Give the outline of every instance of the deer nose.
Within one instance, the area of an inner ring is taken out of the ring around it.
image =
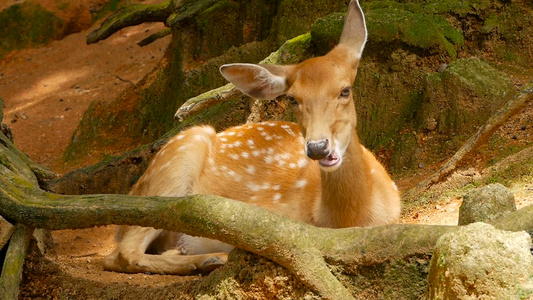
[[[314,141],[308,141],[307,144],[307,149],[306,153],[309,158],[314,160],[318,160],[323,159],[329,155],[328,145],[330,140],[326,139],[322,139],[324,140]]]

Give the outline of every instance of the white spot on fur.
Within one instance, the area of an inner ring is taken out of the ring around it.
[[[254,183],[248,182],[247,181],[246,186],[249,190],[253,192],[257,192],[260,191],[260,186]]]
[[[296,181],[295,186],[297,188],[302,188],[306,186],[307,185],[307,181],[304,179]]]
[[[235,147],[239,147],[243,144],[242,143],[241,141],[237,141],[233,143],[233,146]]]
[[[215,129],[209,126],[204,126],[206,127],[203,127],[204,132],[207,134],[211,135],[216,134],[215,130],[213,130]]]
[[[398,188],[395,182],[393,180],[392,184],[393,188],[397,191],[398,191]]]
[[[298,165],[298,167],[303,168],[308,164],[308,163],[307,159],[304,158],[300,158],[297,163]]]
[[[221,138],[219,139],[223,142],[226,142],[229,141],[225,138]]]
[[[255,145],[255,143],[252,139],[248,139],[247,141],[247,145],[251,146],[254,145]]]
[[[181,140],[186,136],[182,134],[178,135],[175,137],[175,140]]]
[[[263,131],[264,129],[264,128],[260,126],[256,128],[260,131]]]
[[[208,142],[208,138],[206,136],[202,135],[197,134],[199,135],[194,135],[194,139],[202,142]]]
[[[243,181],[242,180],[241,176],[240,176],[233,171],[234,170],[230,170],[227,172],[229,176],[230,176],[235,180],[233,181],[239,182]]]
[[[233,131],[227,133],[228,136],[233,136],[237,134]]]
[[[247,152],[242,152],[241,155],[241,157],[245,158],[249,158],[249,153]]]
[[[179,147],[176,149],[180,152],[182,152],[186,150],[188,148],[184,145]]]
[[[246,168],[246,172],[252,175],[256,173],[255,172],[256,170],[254,165],[250,165]]]
[[[375,169],[371,169],[370,173],[373,174],[377,171]]]
[[[238,160],[239,159],[239,155],[238,155],[234,153],[230,153],[232,154],[227,155],[234,160]]]
[[[262,153],[258,150],[254,150],[253,152],[252,150],[252,155],[255,157],[257,157]]]
[[[283,196],[279,193],[276,193],[273,198],[274,203],[278,203],[282,197]]]
[[[296,135],[292,129],[289,125],[283,125],[281,126],[289,135],[293,136],[297,136]]]
[[[275,185],[273,185],[272,188],[273,190],[278,191],[280,190],[281,186],[282,185],[277,184]]]
[[[284,159],[285,160],[286,160],[290,159],[291,155],[290,154],[285,152],[286,153],[282,153],[280,156],[280,158]]]
[[[264,159],[264,161],[266,164],[270,164],[272,163],[274,159],[270,156],[266,156]]]
[[[289,166],[289,168],[294,169],[298,166],[297,165],[296,163],[290,163]]]

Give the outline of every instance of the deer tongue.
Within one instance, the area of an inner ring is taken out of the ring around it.
[[[319,163],[321,166],[328,167],[336,165],[340,160],[340,158],[335,150],[333,152],[326,157],[326,158],[319,160]]]

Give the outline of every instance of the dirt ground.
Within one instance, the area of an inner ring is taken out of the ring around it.
[[[89,32],[97,28],[99,24],[94,24],[90,29],[68,36],[64,39],[39,48],[22,50],[11,53],[0,61],[0,96],[5,102],[5,111],[4,122],[12,129],[16,146],[29,155],[32,160],[49,167],[58,174],[68,171],[57,159],[65,149],[84,112],[93,100],[110,100],[116,97],[123,91],[140,80],[151,71],[162,57],[170,40],[169,36],[142,48],[135,43],[163,28],[162,24],[146,24],[123,30],[109,38],[96,44],[86,45],[85,38]],[[114,226],[96,228],[55,231],[53,235],[57,253],[57,260],[61,269],[75,278],[84,278],[103,283],[124,282],[141,285],[146,284],[166,284],[189,279],[185,277],[138,274],[121,274],[103,271],[102,264],[103,257],[112,251],[114,244],[113,240]],[[461,199],[461,194],[443,195],[437,205],[413,210],[402,219],[402,223],[456,225]],[[533,203],[533,179],[529,178],[512,186],[519,208]],[[9,3],[21,2],[16,0]]]

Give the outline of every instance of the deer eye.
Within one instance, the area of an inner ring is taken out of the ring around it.
[[[341,92],[339,97],[341,98],[345,98],[350,96],[350,95],[351,88],[350,87],[347,87],[343,88]]]
[[[296,99],[295,100],[294,96],[290,95],[287,95],[286,98],[292,106],[293,105],[298,105],[298,103]]]

